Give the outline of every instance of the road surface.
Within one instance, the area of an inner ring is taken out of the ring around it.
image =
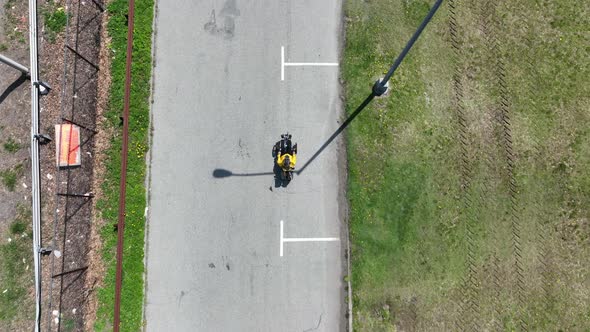
[[[286,66],[281,80],[282,63],[338,63],[342,6],[339,0],[226,0],[176,0],[158,2],[156,21],[153,120],[147,247],[146,331],[344,331],[346,327],[344,286],[346,233],[343,227],[343,205],[341,171],[337,165],[345,157],[338,138],[309,163],[311,158],[338,127],[341,114],[337,66]],[[272,145],[288,130],[299,147],[298,167],[308,166],[287,186],[277,186],[273,174]],[[280,229],[281,219],[284,225],[283,239],[335,238],[330,241],[296,242],[283,241],[283,256],[280,256],[281,238]],[[216,168],[231,171],[234,176],[214,177]]]

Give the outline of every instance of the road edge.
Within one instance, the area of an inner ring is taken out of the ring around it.
[[[343,271],[346,294],[345,298],[344,309],[346,321],[345,326],[345,331],[349,332],[353,332],[353,308],[351,278],[350,248],[349,207],[347,194],[348,184],[348,166],[347,143],[347,134],[345,130],[337,143],[338,177],[339,178],[338,199],[340,220],[342,221],[342,225],[340,237],[346,239],[346,244],[343,249],[343,253],[345,260],[345,264]],[[338,45],[339,63],[342,63],[344,56],[344,51],[346,40],[345,0],[340,1],[340,15],[337,41]],[[338,85],[337,89],[338,93],[339,123],[346,118],[345,103],[345,89],[343,88],[344,82],[340,68],[338,69]]]
[[[153,128],[153,109],[155,85],[155,73],[157,46],[155,42],[157,34],[157,24],[159,0],[154,0],[152,19],[152,31],[151,42],[152,46],[151,59],[151,67],[152,73],[150,79],[149,114],[148,135],[148,150],[149,152],[146,157],[146,175],[145,179],[146,197],[145,221],[146,225],[144,233],[144,272],[143,276],[144,282],[142,308],[142,331],[147,331],[147,320],[146,312],[147,302],[148,280],[148,270],[149,238],[151,214],[150,210],[151,202],[151,182],[152,176],[151,169],[152,155],[153,151],[152,147],[154,126]]]

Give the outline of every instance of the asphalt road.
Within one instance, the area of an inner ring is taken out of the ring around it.
[[[338,62],[341,24],[341,4],[339,0],[226,0],[176,0],[158,2],[156,21],[153,118],[147,254],[146,330],[153,331],[345,331],[344,246],[342,181],[338,163],[345,156],[338,138],[309,163],[311,157],[337,128],[341,113],[337,67],[285,67],[285,80],[281,82],[281,46],[285,47],[285,62]],[[298,167],[307,166],[287,187],[277,187],[273,175],[272,145],[288,130],[299,147]],[[341,238],[340,242],[284,242],[284,256],[280,256],[280,220],[284,222],[284,238]],[[235,176],[219,178],[212,176],[216,169],[229,169]]]

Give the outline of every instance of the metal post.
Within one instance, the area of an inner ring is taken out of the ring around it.
[[[40,200],[40,182],[39,159],[39,142],[37,138],[39,131],[39,85],[35,83],[39,82],[38,71],[37,19],[37,0],[29,0],[29,25],[30,47],[30,71],[31,93],[31,154],[32,190],[32,219],[33,241],[34,268],[35,274],[35,298],[36,302],[35,321],[35,332],[39,332],[40,328],[41,306],[41,255],[40,251],[41,247],[40,226],[41,213]]]
[[[20,71],[25,75],[29,76],[29,70],[23,65],[22,65],[15,61],[5,56],[0,54],[0,62],[5,63],[5,64],[14,68]]]
[[[405,47],[396,60],[383,79],[378,80],[373,87],[373,91],[377,96],[381,96],[387,89],[387,83],[401,63],[409,51],[424,29],[436,12],[440,6],[443,0],[438,0],[431,9],[411,38],[408,42]]]

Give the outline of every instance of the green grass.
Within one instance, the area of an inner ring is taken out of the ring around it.
[[[67,319],[63,319],[61,326],[62,331],[68,332],[75,331],[76,329],[76,324],[74,320],[66,318]]]
[[[352,280],[355,330],[370,332],[404,330],[431,331],[458,330],[457,325],[476,330],[493,329],[495,325],[513,331],[523,319],[531,330],[578,330],[590,325],[590,290],[587,283],[590,273],[586,262],[590,256],[590,247],[587,241],[590,224],[590,129],[590,89],[587,83],[590,68],[583,53],[588,51],[588,37],[577,33],[590,23],[587,16],[575,13],[590,10],[587,3],[581,10],[565,0],[542,4],[532,0],[498,3],[495,10],[500,23],[494,32],[500,46],[498,54],[491,53],[481,30],[483,2],[472,0],[456,0],[459,31],[464,56],[456,58],[450,43],[448,2],[444,3],[392,79],[389,95],[375,100],[353,121],[348,130],[349,188]],[[421,0],[365,1],[347,0],[345,4],[346,36],[342,73],[345,83],[346,111],[349,115],[369,93],[372,82],[385,73],[434,2]],[[497,84],[497,57],[504,59],[515,165],[513,176],[518,186],[516,210],[520,226],[524,304],[518,301],[512,237],[511,201],[502,127],[495,119],[500,101],[500,91]],[[458,69],[462,81],[467,143],[465,155],[470,169],[469,186],[462,190],[463,148],[459,140],[459,122],[454,101],[453,76]],[[463,310],[465,300],[475,303],[479,310]],[[468,272],[468,251],[472,251],[473,275]],[[464,286],[467,279],[474,281],[477,287]],[[471,246],[467,246],[467,232],[473,240]],[[493,285],[496,276],[500,287]]]
[[[7,0],[4,5],[4,9],[7,10],[11,9],[13,5],[14,6],[16,2],[16,0]]]
[[[44,12],[43,14],[45,26],[49,31],[55,34],[59,33],[63,31],[66,25],[67,21],[67,15],[63,7],[57,8],[52,8]]]
[[[8,40],[12,41],[16,40],[20,42],[26,38],[26,23],[21,22],[17,16],[13,11],[18,10],[16,7],[19,5],[16,0],[9,0],[4,3],[4,16],[5,20],[0,23],[4,25],[4,29],[6,36]],[[5,45],[7,49],[9,45]]]
[[[145,156],[147,149],[149,118],[149,107],[151,64],[151,46],[153,6],[153,0],[135,1],[135,23],[132,74],[133,84],[131,90],[129,133],[129,146],[127,183],[125,241],[123,260],[123,284],[121,298],[121,331],[138,331],[142,327],[144,255],[144,245],[146,194],[144,183],[146,174]],[[109,16],[108,30],[112,40],[110,47],[114,53],[111,67],[112,81],[109,110],[104,125],[110,127],[116,133],[107,152],[106,174],[102,188],[105,196],[97,206],[106,224],[101,232],[104,243],[103,258],[107,268],[104,288],[99,291],[98,297],[100,302],[95,330],[100,331],[112,331],[115,277],[116,235],[112,225],[117,223],[122,136],[119,117],[123,108],[123,103],[125,72],[125,57],[127,38],[126,15],[128,7],[127,0],[114,0],[108,6]]]
[[[10,191],[14,191],[16,186],[16,182],[21,175],[22,177],[23,166],[21,163],[13,168],[2,171],[0,171],[0,178],[4,186]]]
[[[28,296],[28,291],[33,285],[33,270],[31,250],[32,240],[32,234],[27,226],[30,220],[30,211],[21,206],[17,208],[18,213],[16,218],[10,226],[10,232],[8,236],[12,241],[0,245],[0,325],[7,329],[16,328],[13,324],[18,324],[19,321],[32,318],[34,310],[33,304],[31,300]]]
[[[21,221],[15,221],[10,225],[9,230],[11,234],[21,234],[25,232],[27,228],[27,224]]]
[[[49,42],[51,43],[55,42],[57,35],[62,32],[65,28],[67,24],[68,20],[68,15],[66,12],[64,7],[60,7],[58,3],[50,1],[46,5],[41,8],[41,12],[45,28],[45,32]]]
[[[3,145],[4,149],[9,152],[12,153],[14,153],[18,151],[21,147],[21,145],[16,142],[13,138],[9,138]]]

